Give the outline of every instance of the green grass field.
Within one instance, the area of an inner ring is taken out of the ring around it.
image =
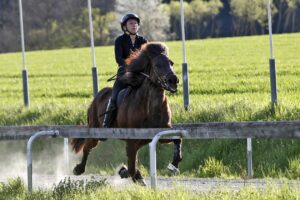
[[[187,41],[187,60],[189,67],[190,97],[190,108],[189,112],[183,112],[182,84],[177,94],[170,96],[170,100],[173,112],[173,123],[220,121],[276,120],[288,120],[299,119],[300,113],[299,106],[300,92],[300,59],[299,55],[300,47],[300,39],[299,34],[274,35],[274,50],[277,68],[278,105],[276,114],[272,115],[268,112],[270,101],[269,66],[268,62],[269,56],[268,36],[261,36]],[[23,110],[23,98],[21,73],[22,67],[22,58],[20,53],[0,54],[0,91],[1,125],[20,124],[72,124],[85,123],[85,110],[92,99],[91,56],[89,47],[88,48],[74,49],[30,52],[26,53],[29,78],[30,106],[29,110]],[[117,67],[115,63],[112,46],[96,47],[96,54],[100,88],[112,85],[112,82],[105,82],[108,78],[116,73]],[[168,42],[170,57],[175,63],[176,72],[180,77],[182,58],[181,42]],[[62,119],[70,111],[73,119]],[[19,116],[14,116],[15,111]]]
[[[275,108],[275,112],[271,111],[270,100],[269,61],[269,39],[267,35],[261,36],[211,39],[187,41],[187,60],[189,67],[190,97],[190,109],[186,112],[183,108],[182,84],[180,84],[178,93],[174,95],[168,94],[173,114],[173,123],[187,123],[237,121],[300,120],[300,34],[285,34],[283,35],[274,35],[273,39],[277,70],[278,104]],[[0,54],[0,125],[81,124],[86,124],[86,110],[92,99],[91,55],[89,47],[88,48],[70,49],[28,52],[26,55],[29,78],[30,102],[30,108],[26,109],[23,105],[22,80],[22,60],[21,53]],[[246,159],[246,142],[241,140],[213,140],[201,141],[184,141],[184,161],[180,165],[183,175],[200,177],[217,176],[229,177],[234,176],[243,177],[246,173],[247,168]],[[253,140],[254,153],[254,176],[259,177],[277,177],[300,178],[300,143],[296,140]],[[124,143],[116,141],[108,141],[102,148],[94,151],[88,164],[88,172],[99,172],[103,168],[110,168],[115,164],[125,161]],[[112,46],[96,47],[96,55],[100,87],[111,86],[113,82],[105,82],[108,78],[116,73],[117,67],[115,63]],[[167,42],[170,52],[170,58],[175,62],[175,69],[181,80],[181,70],[182,56],[181,41],[176,42]],[[163,170],[172,155],[172,146],[160,146],[158,156],[160,173],[164,174]],[[148,166],[148,151],[144,148],[140,153],[140,161],[144,166]],[[114,150],[116,157],[112,158],[109,149],[111,145],[115,145]]]

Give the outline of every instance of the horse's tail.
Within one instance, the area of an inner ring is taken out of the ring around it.
[[[85,138],[74,138],[74,140],[73,138],[71,142],[72,148],[72,149],[76,154],[82,151],[83,148],[85,144]],[[88,109],[87,113],[87,117],[88,127],[92,127],[91,126],[90,123],[91,125],[90,112],[92,111],[91,107],[93,103],[92,103]]]
[[[72,148],[72,149],[76,154],[82,151],[83,148],[85,143],[85,138],[74,138],[74,140],[73,138],[71,142]]]
[[[97,95],[92,102],[89,107],[87,113],[87,124],[89,128],[93,128],[102,127],[102,122],[100,122],[98,117],[99,102],[102,103],[101,99],[102,99],[106,96],[110,96],[112,88],[103,88]],[[83,147],[85,146],[85,142],[88,141],[84,138],[75,138],[71,140],[72,149],[76,154],[82,151]],[[99,109],[102,110],[99,112],[105,112],[105,107],[106,109],[105,103],[103,109]]]

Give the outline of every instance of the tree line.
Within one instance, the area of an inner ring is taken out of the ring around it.
[[[26,50],[48,49],[89,46],[90,42],[87,1],[79,0],[45,0],[41,1],[31,0],[23,1],[23,10]],[[264,34],[268,32],[267,5],[267,0],[184,0],[185,17],[186,39],[191,39],[213,37],[225,37]],[[116,36],[121,33],[119,21],[122,15],[128,12],[136,12],[141,18],[141,28],[140,33],[147,37],[150,41],[155,40],[165,41],[166,40],[177,40],[181,38],[180,14],[180,0],[110,0],[109,3],[105,0],[92,0],[93,12],[93,20],[95,45],[108,45],[113,43]],[[0,52],[7,52],[20,51],[19,5],[17,0],[0,0]],[[300,0],[272,0],[272,21],[273,33],[283,33],[296,32],[300,31],[300,21],[295,19],[300,19]]]

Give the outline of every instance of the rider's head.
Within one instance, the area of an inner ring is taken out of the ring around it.
[[[133,13],[129,13],[125,15],[124,15],[121,20],[120,25],[121,23],[121,28],[123,32],[132,35],[136,35],[138,31],[140,22],[139,16]]]

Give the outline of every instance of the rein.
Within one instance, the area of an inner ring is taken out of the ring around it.
[[[164,89],[169,89],[169,87],[166,82],[167,81],[163,80],[160,76],[159,77],[156,71],[154,69],[154,72],[156,75],[158,79],[157,82],[152,81],[152,80],[149,75],[143,72],[140,72],[140,74],[144,76],[153,84],[158,87],[160,87]],[[167,75],[172,74],[170,73],[166,75],[163,77],[169,76]]]
[[[152,64],[153,70],[153,71],[156,77],[157,77],[157,81],[155,82],[149,77],[151,76],[143,72],[139,72],[140,74],[144,76],[153,84],[158,87],[160,87],[164,89],[169,89],[169,87],[166,82],[166,78],[168,75],[172,74],[171,72],[163,76],[160,76],[157,71],[155,67]],[[161,56],[165,56],[167,55],[162,53],[158,55],[151,59],[148,55],[147,57],[151,60],[156,59],[156,58]]]
[[[150,82],[151,83],[156,86],[158,87],[162,86],[161,85],[159,81],[157,82],[152,81],[152,80],[149,75],[143,72],[139,72],[140,74],[147,78]]]

